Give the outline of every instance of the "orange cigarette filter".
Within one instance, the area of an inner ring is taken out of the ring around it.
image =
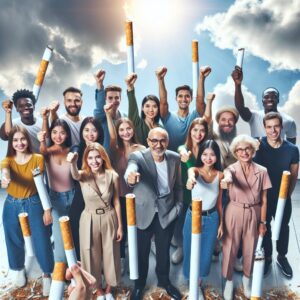
[[[261,300],[261,297],[259,297],[251,296],[251,300]]]
[[[65,216],[59,219],[63,242],[64,244],[64,249],[66,250],[70,250],[74,249],[74,245],[72,235],[69,217]]]
[[[199,61],[198,52],[198,42],[197,40],[193,40],[192,43],[192,62],[197,62]]]
[[[202,231],[202,201],[198,200],[192,200],[192,233],[195,234],[200,234]]]
[[[40,66],[36,77],[35,84],[39,86],[41,86],[43,83],[47,69],[49,62],[50,61],[42,60],[40,64]]]
[[[60,281],[64,282],[65,281],[65,277],[67,266],[64,262],[56,262],[54,268],[52,276],[52,280]]]
[[[283,171],[281,182],[279,196],[279,198],[284,199],[288,198],[287,197],[288,192],[289,188],[290,178],[291,173],[288,171]]]
[[[21,231],[22,229],[23,236],[31,236],[30,226],[29,225],[28,214],[26,213],[23,213],[19,214],[19,220],[21,227]]]
[[[136,225],[136,221],[135,204],[135,195],[133,194],[127,194],[126,197],[126,209],[127,219],[127,223],[129,226]]]
[[[126,21],[125,25],[126,39],[126,45],[128,46],[132,46],[133,44],[133,26],[132,21]]]

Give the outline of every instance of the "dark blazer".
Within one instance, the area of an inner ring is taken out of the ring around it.
[[[167,150],[165,154],[165,158],[167,162],[168,174],[168,178],[170,193],[159,198],[159,192],[157,184],[157,173],[156,166],[149,148],[144,150],[131,153],[128,160],[128,166],[124,176],[126,183],[127,181],[128,173],[132,171],[138,172],[141,174],[139,183],[135,184],[133,192],[136,197],[136,213],[137,227],[140,229],[146,229],[151,223],[157,210],[160,223],[162,228],[166,228],[179,214],[182,208],[183,194],[181,179],[181,171],[180,156],[175,152]]]

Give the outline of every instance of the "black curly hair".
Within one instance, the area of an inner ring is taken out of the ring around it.
[[[22,90],[18,90],[13,94],[12,99],[15,106],[16,108],[18,100],[21,98],[29,98],[33,101],[32,102],[34,106],[36,102],[36,97],[34,95],[32,91],[25,89],[20,89]]]

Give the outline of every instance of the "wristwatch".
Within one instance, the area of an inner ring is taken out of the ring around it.
[[[267,221],[261,221],[258,223],[266,225],[267,223]]]

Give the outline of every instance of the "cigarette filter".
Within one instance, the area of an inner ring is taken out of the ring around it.
[[[77,260],[76,255],[71,229],[70,220],[68,216],[63,216],[59,218],[61,232],[65,251],[66,256],[68,264],[69,269],[70,268],[74,265],[77,264]]]
[[[251,295],[251,300],[256,300],[256,299],[260,300],[263,292],[262,285],[263,285],[264,267],[265,262],[264,251],[263,249],[259,249],[261,250],[256,250],[255,255],[253,270],[252,282]]]
[[[127,51],[127,58],[128,74],[134,73],[135,70],[134,65],[134,51],[133,32],[133,25],[131,21],[126,21],[125,26],[126,39]]]
[[[192,69],[193,87],[193,99],[196,99],[197,94],[197,90],[199,74],[198,49],[198,41],[196,40],[192,40]]]
[[[239,49],[238,50],[236,64],[236,66],[240,67],[241,68],[242,68],[244,55],[244,50],[246,49],[242,48],[241,48]]]
[[[194,199],[192,202],[192,222],[191,245],[190,267],[189,290],[189,300],[198,300],[199,296],[199,282],[200,268],[201,260],[200,262],[201,248],[201,238],[202,206],[202,201]]]
[[[289,171],[283,171],[280,188],[278,201],[276,211],[274,223],[272,230],[272,240],[278,240],[279,238],[280,231],[284,212],[287,197],[289,188],[290,179],[290,175],[291,175]]]
[[[137,236],[136,216],[135,211],[135,195],[133,194],[127,194],[126,197],[126,207],[127,221],[128,241],[129,263],[130,276],[129,276],[131,280],[134,280],[139,278],[138,267],[138,257]]]
[[[38,166],[36,169],[32,170],[33,178],[39,195],[42,205],[43,209],[46,210],[50,209],[52,207],[49,195],[48,194],[46,187],[43,180],[43,175],[40,170]]]
[[[56,262],[54,268],[53,274],[52,275],[52,279],[49,297],[49,300],[62,300],[64,297],[65,276],[67,265],[63,262]]]
[[[31,256],[30,257],[34,256],[33,244],[32,243],[32,238],[29,224],[28,215],[27,213],[20,213],[18,216],[24,240],[26,252],[27,256]]]
[[[48,66],[50,60],[53,52],[53,48],[52,47],[48,45],[45,50],[38,70],[33,88],[33,93],[35,96],[37,100],[45,77],[45,76]]]

